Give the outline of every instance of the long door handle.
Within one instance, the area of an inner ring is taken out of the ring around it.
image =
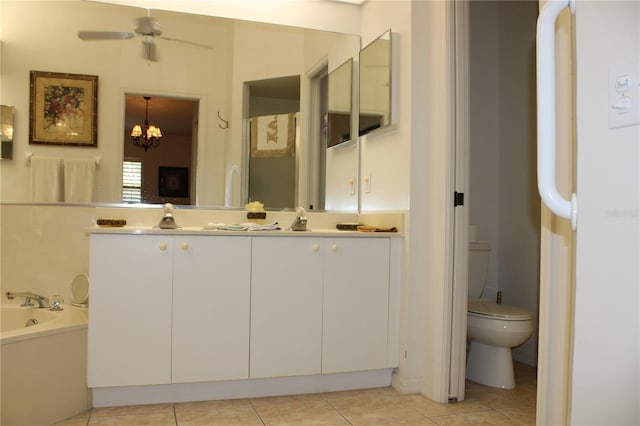
[[[537,26],[537,132],[537,156],[538,190],[545,205],[554,213],[559,216],[570,220],[572,227],[575,231],[577,224],[577,198],[574,192],[569,200],[565,199],[558,191],[556,181],[556,137],[555,78],[555,24],[558,16],[564,8],[570,7],[573,13],[575,6],[575,0],[548,0],[539,16]]]

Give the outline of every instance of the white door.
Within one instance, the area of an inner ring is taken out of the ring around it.
[[[249,320],[251,245],[251,237],[209,236],[175,236],[173,299],[172,382],[176,383],[205,381],[247,379],[249,366]]]
[[[323,255],[321,239],[302,237],[254,237],[252,247],[251,322],[250,355],[250,378],[257,378],[317,374],[321,373],[322,303],[322,259]]]
[[[338,239],[326,239],[324,259],[323,333],[322,346],[322,373],[330,373],[388,368],[387,356],[389,312],[389,238],[340,238]]]
[[[580,2],[576,4],[575,23],[578,225],[576,237],[575,314],[573,320],[573,339],[570,424],[640,424],[640,322],[639,318],[640,292],[640,223],[639,216],[640,174],[640,131],[638,112],[640,97],[640,1]],[[612,107],[620,100],[627,100],[633,108],[625,112]]]
[[[172,270],[172,237],[92,234],[90,242],[90,301],[88,343],[88,387],[167,384],[171,382],[171,322],[172,304],[171,300]]]

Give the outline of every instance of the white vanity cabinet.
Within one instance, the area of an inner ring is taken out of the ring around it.
[[[398,366],[400,288],[402,239],[384,235],[326,232],[248,233],[244,232],[214,233],[186,229],[172,231],[124,229],[97,229],[90,233],[90,296],[88,346],[88,381],[96,406],[157,402],[169,400],[233,398],[246,395],[267,395],[335,389],[389,386],[393,368]]]
[[[322,300],[322,287],[323,279],[321,239],[300,237],[262,237],[254,238],[252,250],[251,333],[250,378],[257,378],[321,374]]]
[[[343,372],[388,368],[389,270],[389,238],[336,238],[304,237],[288,238],[254,238],[252,257],[251,340],[250,377],[256,378]]]
[[[89,338],[89,387],[95,387],[160,384],[239,379],[248,379],[250,270],[251,239],[230,237],[135,235],[93,234],[91,240],[91,272]]]
[[[390,268],[390,240],[386,238],[341,238],[339,239],[326,239],[324,246],[323,327],[322,350],[322,374],[331,373],[389,368],[388,352]]]
[[[250,271],[251,239],[242,237],[175,236],[174,241],[173,300],[172,363],[172,383],[243,379],[248,378],[249,366]]]
[[[172,239],[164,236],[146,236],[93,234],[90,241],[90,299],[88,345],[88,387],[164,384],[171,383],[171,321],[172,299],[172,260],[173,246]]]

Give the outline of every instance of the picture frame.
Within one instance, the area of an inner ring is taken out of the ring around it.
[[[292,156],[295,152],[296,126],[297,113],[289,113],[285,114],[273,114],[261,116],[257,116],[250,119],[250,129],[251,157],[271,157]]]
[[[189,167],[173,167],[159,166],[158,171],[158,193],[159,197],[189,198]]]
[[[37,71],[30,71],[30,99],[29,144],[44,144],[89,147],[97,147],[97,126],[98,76]]]

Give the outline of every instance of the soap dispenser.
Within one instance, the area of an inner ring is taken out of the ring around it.
[[[175,229],[180,228],[176,224],[172,212],[174,206],[170,203],[163,204],[163,210],[164,214],[158,225],[158,228],[163,229]]]

